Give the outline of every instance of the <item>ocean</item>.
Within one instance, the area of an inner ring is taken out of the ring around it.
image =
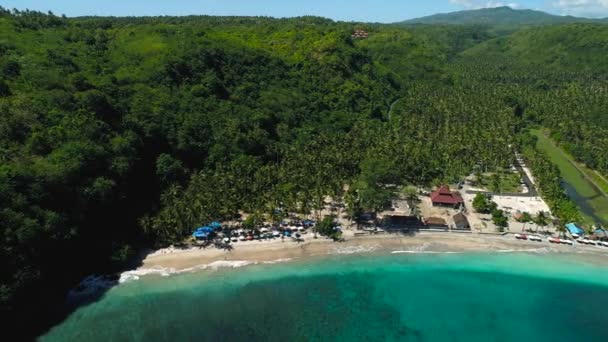
[[[573,254],[484,253],[454,254],[405,254],[387,253],[329,256],[271,264],[261,264],[232,269],[211,270],[168,276],[149,276],[121,284],[111,289],[99,300],[75,311],[63,322],[41,337],[41,341],[520,341],[608,341],[608,264]]]

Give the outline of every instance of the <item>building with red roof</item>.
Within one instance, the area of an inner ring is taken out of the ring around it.
[[[446,186],[443,186],[431,193],[431,199],[433,206],[443,206],[458,207],[464,205],[464,201],[461,196],[458,192],[452,192],[447,184]]]
[[[368,32],[364,30],[358,29],[359,30],[355,30],[351,37],[355,39],[365,39],[369,37],[369,33]]]

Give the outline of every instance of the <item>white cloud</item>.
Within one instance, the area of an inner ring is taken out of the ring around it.
[[[599,17],[608,16],[608,0],[560,0],[552,2],[552,7],[554,8],[562,14],[593,17]]]
[[[507,6],[512,8],[516,8],[520,7],[518,3],[512,3],[514,2],[509,3],[501,1],[491,0],[490,1],[484,0],[449,0],[449,2],[453,4],[462,6],[469,9],[491,8],[498,7]],[[601,0],[604,1],[608,1],[608,0]]]

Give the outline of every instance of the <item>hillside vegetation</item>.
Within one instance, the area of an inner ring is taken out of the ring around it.
[[[608,64],[602,54],[608,50],[608,25],[598,24],[569,24],[563,25],[524,29],[507,36],[486,41],[466,51],[463,55],[469,57],[486,58],[490,57],[514,60],[519,65],[525,65],[531,67],[539,67],[557,71],[593,73],[599,76],[604,75],[608,70]]]
[[[608,122],[605,115],[608,103],[605,26],[576,24],[535,28],[497,39],[496,29],[480,25],[406,27],[344,23],[313,17],[286,19],[228,17],[68,18],[34,12],[0,11],[0,261],[0,307],[8,327],[28,336],[37,334],[57,315],[66,291],[88,273],[119,271],[143,249],[181,243],[195,228],[210,221],[235,218],[242,212],[280,221],[279,212],[296,212],[303,216],[319,213],[328,194],[347,203],[347,213],[356,220],[362,212],[382,211],[401,185],[430,186],[459,181],[477,166],[489,172],[510,166],[515,149],[525,149],[545,198],[561,222],[581,220],[576,207],[564,194],[558,169],[543,155],[534,151],[535,142],[528,129],[539,125],[550,128],[558,142],[590,167],[608,175]],[[370,37],[364,41],[350,38],[354,29],[368,29]]]

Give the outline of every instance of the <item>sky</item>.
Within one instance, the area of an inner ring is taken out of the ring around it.
[[[542,10],[554,14],[593,17],[608,17],[608,0],[509,0],[505,1],[493,0],[0,0],[0,6],[7,8],[27,9],[45,11],[51,10],[56,14],[64,14],[68,16],[83,16],[87,15],[110,16],[195,15],[233,15],[287,17],[313,15],[346,21],[385,22],[394,22],[434,14],[469,9],[504,6]]]

